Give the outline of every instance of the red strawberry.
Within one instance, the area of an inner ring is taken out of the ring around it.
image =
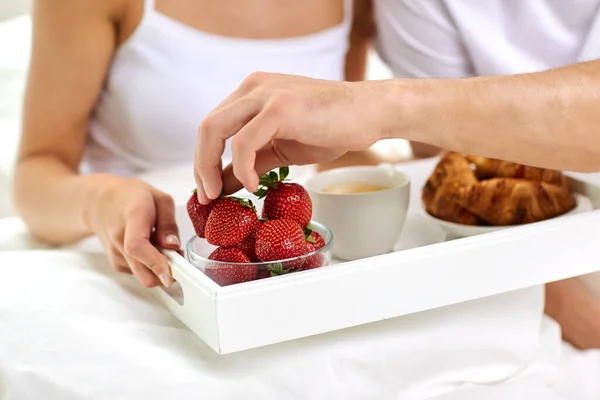
[[[267,268],[264,268],[260,267],[257,273],[257,280],[264,279],[272,276],[270,272]]]
[[[319,233],[312,231],[308,228],[305,232],[307,234],[306,238],[306,242],[308,251],[307,254],[317,251],[325,246],[325,242],[323,238]],[[302,268],[305,270],[317,268],[322,267],[324,263],[325,259],[324,254],[316,254],[307,258]]]
[[[206,224],[205,232],[206,240],[211,244],[216,246],[229,247],[237,245],[245,239],[251,232],[258,222],[258,218],[254,207],[250,201],[233,197],[223,197],[216,200]]]
[[[297,222],[287,219],[265,221],[259,228],[256,239],[256,253],[259,259],[264,262],[277,261],[294,258],[303,255],[307,253],[307,248],[305,236],[303,230]],[[305,260],[286,261],[285,269],[293,269],[301,267]]]
[[[294,183],[285,183],[284,181],[290,171],[287,167],[280,168],[279,177],[276,172],[272,171],[260,178],[260,184],[264,187],[255,193],[259,198],[265,198],[262,214],[262,217],[270,220],[281,219],[288,219],[296,221],[303,228],[308,225],[312,217],[312,203],[309,194],[301,185]]]
[[[235,246],[241,250],[254,262],[260,261],[256,254],[256,236],[261,224],[265,221],[259,221],[259,223],[255,225],[255,226],[247,237],[240,243]]]
[[[205,238],[205,228],[207,220],[212,209],[214,205],[214,202],[212,202],[207,205],[203,205],[198,202],[197,193],[197,189],[194,189],[192,195],[189,199],[187,203],[187,211],[190,219],[193,225],[196,235],[201,238]]]
[[[227,248],[219,247],[210,254],[208,258],[215,261],[237,263],[235,264],[209,264],[205,269],[205,274],[221,286],[225,286],[250,281],[257,279],[257,266],[250,264],[245,265],[242,263],[251,263],[249,257],[237,248]]]

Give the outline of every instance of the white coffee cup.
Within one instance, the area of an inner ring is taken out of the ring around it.
[[[335,169],[319,173],[309,179],[305,184],[313,204],[313,219],[325,225],[332,230],[334,236],[332,253],[334,257],[343,260],[354,260],[383,254],[391,252],[402,231],[408,210],[410,195],[410,177],[390,166],[360,166]],[[353,193],[331,193],[326,190],[335,184],[354,183],[380,186],[386,189],[367,192]]]

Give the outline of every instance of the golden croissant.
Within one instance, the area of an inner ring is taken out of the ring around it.
[[[575,200],[567,187],[537,181],[512,178],[494,178],[482,181],[468,187],[460,187],[457,203],[470,212],[475,214],[488,223],[495,226],[518,225],[541,221],[561,215],[575,207]]]
[[[440,160],[424,187],[422,193],[422,201],[425,207],[426,211],[435,216],[442,219],[466,225],[478,225],[479,221],[478,217],[474,214],[461,207],[457,202],[457,197],[460,192],[460,188],[464,185],[468,186],[478,182],[466,158],[457,153],[449,153]]]
[[[466,158],[476,166],[476,170],[477,178],[482,179],[486,179],[494,177],[519,178],[529,180],[539,181],[562,186],[567,186],[567,180],[565,175],[559,171],[534,167],[528,166],[507,161],[494,159],[478,156],[467,156]]]
[[[439,162],[423,188],[422,199],[425,209],[435,217],[452,222],[468,225],[492,225],[497,226],[516,225],[542,221],[568,212],[576,206],[575,199],[568,186],[567,179],[561,172],[476,156],[464,156],[458,153],[447,153]]]

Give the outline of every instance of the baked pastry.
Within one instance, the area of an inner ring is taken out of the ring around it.
[[[521,179],[539,181],[562,186],[568,186],[566,177],[563,173],[559,171],[534,167],[528,166],[507,161],[494,159],[478,156],[467,156],[466,158],[475,165],[477,178],[482,179],[488,179],[494,177],[519,178]]]
[[[575,200],[568,187],[539,181],[510,178],[493,178],[475,183],[469,187],[462,187],[458,190],[460,194],[457,199],[458,204],[493,226],[518,225],[541,221],[561,215],[575,207]]]
[[[440,161],[427,181],[422,191],[422,201],[425,207],[426,211],[435,216],[442,219],[466,225],[478,225],[480,221],[476,215],[468,211],[459,205],[457,201],[463,187],[469,188],[478,181],[470,167],[468,160],[463,156],[458,153],[447,153]]]
[[[440,219],[466,225],[488,225],[501,226],[525,224],[545,220],[568,212],[577,205],[568,185],[567,178],[559,171],[526,166],[519,164],[476,156],[464,156],[458,153],[447,153],[439,162],[423,188],[422,193],[423,204],[428,213]]]

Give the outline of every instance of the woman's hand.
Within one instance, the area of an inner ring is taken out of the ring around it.
[[[90,204],[86,218],[88,226],[99,238],[107,253],[113,268],[118,271],[132,273],[144,287],[148,288],[163,284],[166,288],[173,283],[167,259],[154,245],[173,250],[180,250],[180,242],[175,217],[174,202],[170,196],[139,180],[114,177],[109,181]]]
[[[199,128],[195,167],[195,177],[199,192],[199,200],[203,203],[218,196],[223,189],[227,194],[240,188],[238,181],[251,192],[257,189],[259,176],[275,167],[287,165],[303,165],[331,161],[349,151],[365,150],[382,137],[381,98],[376,85],[365,86],[361,83],[338,82],[275,74],[255,73],[246,79],[238,89],[204,120]],[[226,140],[232,137],[233,164],[225,170],[223,178],[220,163]]]

